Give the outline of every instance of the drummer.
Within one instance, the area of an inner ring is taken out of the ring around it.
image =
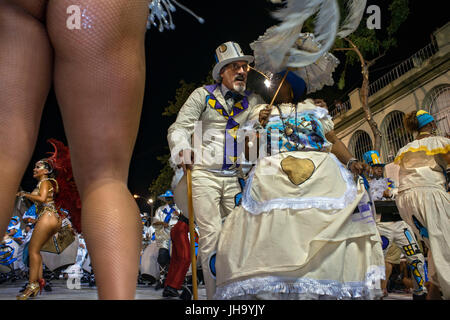
[[[172,191],[168,190],[163,194],[157,197],[165,203],[165,204],[157,209],[152,221],[152,224],[155,230],[156,243],[159,249],[157,261],[161,268],[161,278],[155,287],[156,290],[163,288],[166,275],[168,271],[170,260],[170,233],[171,229],[177,222],[180,211],[173,200],[173,195]]]
[[[20,222],[20,218],[17,216],[13,216],[8,226],[7,233],[10,237],[20,245],[23,241],[22,229],[20,227],[21,223]]]
[[[425,265],[425,260],[414,234],[412,230],[407,223],[402,220],[393,200],[394,200],[397,193],[397,188],[392,180],[384,177],[384,170],[385,164],[381,162],[379,154],[375,149],[364,153],[364,161],[371,167],[372,173],[372,178],[369,183],[371,195],[376,207],[377,215],[377,227],[381,237],[383,251],[385,258],[389,248],[393,245],[399,246],[407,260],[415,280],[413,282],[414,286],[413,299],[426,299],[427,288],[424,285],[427,280],[427,273]],[[392,268],[386,261],[386,280],[388,280],[392,272]],[[386,283],[382,284],[384,295],[387,296]],[[379,201],[386,201],[383,206]]]

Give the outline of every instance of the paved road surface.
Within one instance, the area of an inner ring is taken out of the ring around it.
[[[81,289],[69,289],[65,280],[52,280],[52,292],[44,292],[32,300],[97,300],[97,292],[96,287],[91,287],[87,284],[81,284]],[[136,292],[136,300],[157,300],[178,299],[176,298],[162,298],[162,289],[155,291],[154,286],[144,285],[138,285]],[[18,293],[26,281],[25,280],[22,280],[11,283],[6,283],[0,284],[0,300],[15,300]],[[383,300],[411,300],[412,298],[410,294],[398,293],[391,293]],[[199,300],[206,300],[206,291],[204,285],[200,285],[198,290]]]
[[[97,291],[96,287],[91,287],[87,284],[81,284],[81,289],[69,289],[66,280],[51,280],[52,292],[47,292],[43,291],[42,294],[37,296],[32,300],[97,300]],[[22,287],[27,282],[23,280],[22,280],[11,283],[6,283],[0,284],[0,300],[15,300],[17,295]],[[162,289],[156,291],[154,285],[151,286],[147,285],[138,285],[136,292],[136,299],[139,300],[178,299],[176,298],[162,298]],[[206,300],[206,291],[204,286],[199,286],[198,295],[199,293],[199,300]]]

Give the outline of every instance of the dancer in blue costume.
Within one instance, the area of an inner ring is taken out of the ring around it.
[[[392,245],[398,246],[402,251],[405,256],[413,275],[413,287],[414,285],[413,299],[425,299],[427,290],[424,284],[428,279],[424,256],[412,229],[400,216],[394,200],[398,190],[391,179],[383,177],[383,171],[385,164],[381,162],[378,152],[374,150],[364,153],[364,161],[372,167],[373,177],[369,182],[371,197],[375,204],[377,215],[377,225],[382,241],[382,248],[385,256]],[[390,277],[392,269],[386,262],[386,280]],[[383,283],[384,296],[388,296],[385,283]]]

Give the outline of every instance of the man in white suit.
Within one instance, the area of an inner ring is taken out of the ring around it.
[[[215,253],[223,218],[227,216],[235,206],[235,196],[242,191],[238,181],[241,162],[237,136],[237,129],[246,122],[252,108],[256,105],[265,102],[258,96],[246,91],[247,76],[249,69],[249,64],[255,60],[253,56],[245,55],[237,43],[230,41],[219,46],[216,50],[216,64],[213,70],[213,78],[217,83],[197,88],[192,93],[180,110],[176,120],[170,127],[168,131],[168,139],[173,161],[184,168],[188,167],[192,168],[192,193],[195,218],[200,232],[199,245],[199,253],[205,280],[208,299],[212,299],[215,292]]]

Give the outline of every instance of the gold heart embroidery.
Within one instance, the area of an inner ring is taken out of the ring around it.
[[[315,170],[315,165],[311,160],[307,159],[301,159],[289,156],[281,161],[281,166],[282,170],[286,173],[292,183],[296,185],[300,185],[301,184],[310,178]]]

